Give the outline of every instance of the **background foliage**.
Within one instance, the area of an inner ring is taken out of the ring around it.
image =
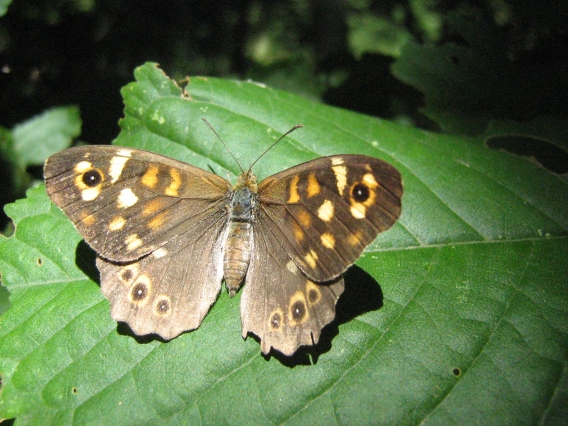
[[[157,128],[148,111],[163,113],[178,124],[207,112],[207,117],[247,163],[266,143],[266,128],[282,132],[298,121],[307,126],[258,166],[261,178],[286,166],[273,159],[286,158],[291,164],[331,152],[363,152],[389,160],[402,171],[405,185],[401,223],[373,245],[351,273],[353,283],[370,283],[362,291],[382,305],[359,306],[362,296],[348,295],[329,334],[329,344],[307,358],[268,360],[260,356],[257,342],[240,340],[237,301],[221,297],[201,329],[164,345],[157,341],[139,344],[109,319],[107,303],[100,293],[90,251],[63,216],[46,198],[43,187],[30,191],[27,199],[5,208],[18,227],[14,238],[0,238],[0,274],[10,293],[11,308],[0,317],[0,417],[17,417],[20,422],[93,423],[102,413],[126,423],[189,420],[205,422],[332,422],[443,423],[562,424],[568,404],[568,366],[567,185],[567,3],[551,1],[432,1],[385,2],[355,1],[204,1],[200,2],[40,1],[0,3],[0,204],[11,202],[40,181],[42,159],[72,143],[107,143],[118,135],[117,120],[126,113],[118,143],[155,150],[223,173],[236,167],[224,151],[211,148],[209,130],[190,123],[191,135],[172,127]],[[131,81],[134,68],[152,59],[177,81],[191,74],[256,80],[316,100],[387,119],[391,122],[328,108],[284,92],[261,90],[254,85],[191,78],[194,112],[179,108],[179,88],[149,64],[137,71],[137,83],[122,90],[126,111],[119,90]],[[8,290],[0,285],[0,313],[8,308]],[[14,231],[5,215],[6,234]]]

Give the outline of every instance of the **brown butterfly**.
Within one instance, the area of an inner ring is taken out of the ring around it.
[[[306,162],[269,177],[258,184],[250,168],[242,173],[234,186],[219,176],[179,161],[146,151],[114,146],[84,146],[65,150],[50,157],[46,162],[44,172],[48,196],[67,214],[87,243],[96,251],[102,291],[110,301],[112,318],[127,323],[138,336],[153,333],[170,340],[185,331],[198,328],[220,292],[223,277],[231,297],[245,284],[241,300],[242,335],[253,333],[260,338],[262,353],[268,353],[272,347],[286,355],[292,355],[299,346],[317,344],[323,327],[334,319],[336,302],[344,289],[343,273],[379,233],[391,227],[400,215],[402,189],[400,173],[384,161],[361,155],[335,155]]]

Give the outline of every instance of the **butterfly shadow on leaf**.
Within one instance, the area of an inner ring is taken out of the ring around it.
[[[96,283],[100,285],[100,279],[99,272],[96,266],[96,258],[97,256],[94,250],[82,239],[78,244],[76,248],[75,257],[75,262],[78,268],[90,279]]]
[[[331,350],[332,346],[332,341],[339,333],[339,325],[346,323],[367,312],[378,310],[383,307],[383,295],[382,290],[378,282],[370,275],[362,269],[356,265],[349,268],[344,275],[345,289],[338,301],[336,307],[336,318],[323,329],[319,340],[317,344],[313,346],[302,346],[291,356],[286,356],[277,351],[272,350],[265,358],[273,357],[280,361],[283,365],[290,367],[294,367],[298,365],[308,365],[317,363],[319,356]]]
[[[118,322],[117,327],[117,333],[122,336],[127,336],[131,337],[139,344],[144,344],[151,343],[157,341],[164,343],[168,343],[169,341],[156,334],[138,335],[133,332],[127,323],[123,322]]]

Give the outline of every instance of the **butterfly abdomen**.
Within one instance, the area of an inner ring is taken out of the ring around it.
[[[235,190],[232,197],[230,208],[230,214],[224,252],[223,266],[225,283],[231,297],[234,296],[239,289],[245,277],[250,263],[251,254],[252,229],[257,203],[257,195],[247,187],[240,187]]]
[[[231,221],[229,224],[224,256],[224,262],[223,266],[225,283],[231,297],[234,296],[239,289],[248,269],[251,257],[251,246],[250,242],[252,233],[252,224],[244,222],[235,222]]]

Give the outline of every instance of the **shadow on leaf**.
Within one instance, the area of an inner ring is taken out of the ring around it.
[[[133,332],[127,323],[123,322],[118,322],[117,329],[117,333],[120,335],[132,337],[137,343],[142,344],[146,344],[151,343],[155,341],[158,341],[162,343],[167,343],[169,341],[156,334],[138,335]]]
[[[100,280],[98,268],[96,266],[96,260],[97,256],[94,250],[82,239],[77,246],[76,251],[75,263],[80,270],[88,276],[88,278],[100,285]]]

